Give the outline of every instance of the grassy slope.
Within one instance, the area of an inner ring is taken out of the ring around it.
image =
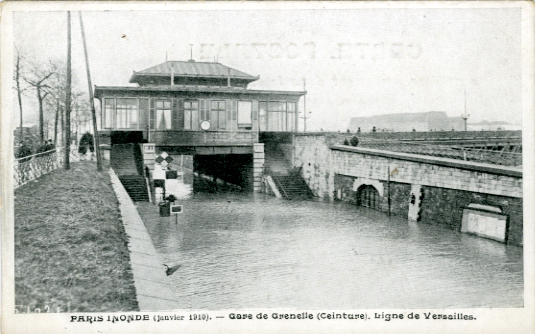
[[[22,305],[25,313],[27,307],[43,309],[47,304],[55,313],[59,306],[63,312],[70,310],[71,312],[126,311],[138,309],[133,278],[129,261],[128,242],[121,220],[116,197],[111,185],[107,171],[101,173],[97,172],[94,162],[71,163],[71,170],[66,171],[59,169],[15,190],[15,293],[16,305]]]

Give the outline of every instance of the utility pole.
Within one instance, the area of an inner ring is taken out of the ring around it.
[[[466,88],[464,91],[464,113],[462,117],[462,118],[464,121],[464,131],[467,131],[467,119],[468,119],[470,115],[468,113],[467,115],[466,100]]]
[[[95,108],[94,103],[94,98],[91,80],[87,49],[83,23],[81,12],[79,12],[79,16],[81,28],[85,59],[89,92],[90,108],[91,108],[94,138],[95,151],[97,162],[97,171],[102,171],[102,167],[100,150],[99,139],[97,130],[97,121]]]
[[[66,170],[70,169],[70,131],[71,123],[70,125],[71,102],[71,20],[70,11],[67,12],[68,35],[67,66],[66,91],[66,98],[65,125],[65,129],[64,127],[65,135],[65,145],[64,168]]]
[[[304,105],[303,112],[304,116],[302,117],[304,121],[304,128],[303,132],[306,132],[307,130],[306,123],[307,117],[308,119],[306,108],[306,93],[303,98],[304,98]],[[306,80],[307,79],[303,78],[303,91],[306,92]],[[311,112],[307,113],[310,114]]]

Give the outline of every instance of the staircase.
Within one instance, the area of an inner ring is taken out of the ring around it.
[[[123,175],[139,175],[138,170],[136,165],[136,161],[134,153],[134,144],[115,144],[111,146],[110,159],[110,164],[113,169],[118,176]]]
[[[300,199],[313,199],[314,195],[306,183],[301,176],[297,173],[290,173],[294,175],[278,176],[272,175],[272,179],[273,179],[283,198],[291,200]]]
[[[119,179],[128,193],[133,202],[149,202],[149,196],[147,188],[146,180],[143,176],[135,175],[123,175],[118,177]]]
[[[129,195],[134,202],[149,201],[149,196],[146,181],[143,175],[143,163],[140,157],[140,147],[136,144],[131,143],[127,144],[115,144],[111,146],[110,159],[110,164],[119,178]]]
[[[287,176],[292,169],[291,165],[286,158],[280,149],[275,144],[269,143],[271,144],[265,144],[264,153],[265,151],[265,160],[264,164],[266,171],[266,173],[272,176]]]
[[[292,168],[291,164],[289,163],[280,149],[273,143],[265,143],[265,174],[270,175],[283,198],[291,200],[296,199],[312,199],[314,195],[302,177],[300,169]]]

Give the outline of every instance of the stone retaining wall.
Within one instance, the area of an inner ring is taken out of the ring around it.
[[[390,195],[390,209],[392,214],[404,216],[408,216],[412,188],[417,187],[422,189],[423,198],[418,203],[419,221],[443,225],[459,231],[462,223],[462,210],[470,204],[488,205],[499,208],[509,218],[508,243],[522,246],[523,222],[523,187],[522,172],[519,168],[434,157],[338,145],[336,136],[312,134],[295,136],[292,161],[294,166],[302,167],[303,177],[315,194],[325,201],[340,200],[356,203],[356,195],[360,185],[373,185],[381,195],[378,210],[388,212],[388,196]]]

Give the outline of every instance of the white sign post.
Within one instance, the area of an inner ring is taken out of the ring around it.
[[[178,214],[184,213],[183,212],[183,210],[182,205],[171,205],[170,209],[170,213],[175,216],[175,222],[177,225],[178,221]]]

